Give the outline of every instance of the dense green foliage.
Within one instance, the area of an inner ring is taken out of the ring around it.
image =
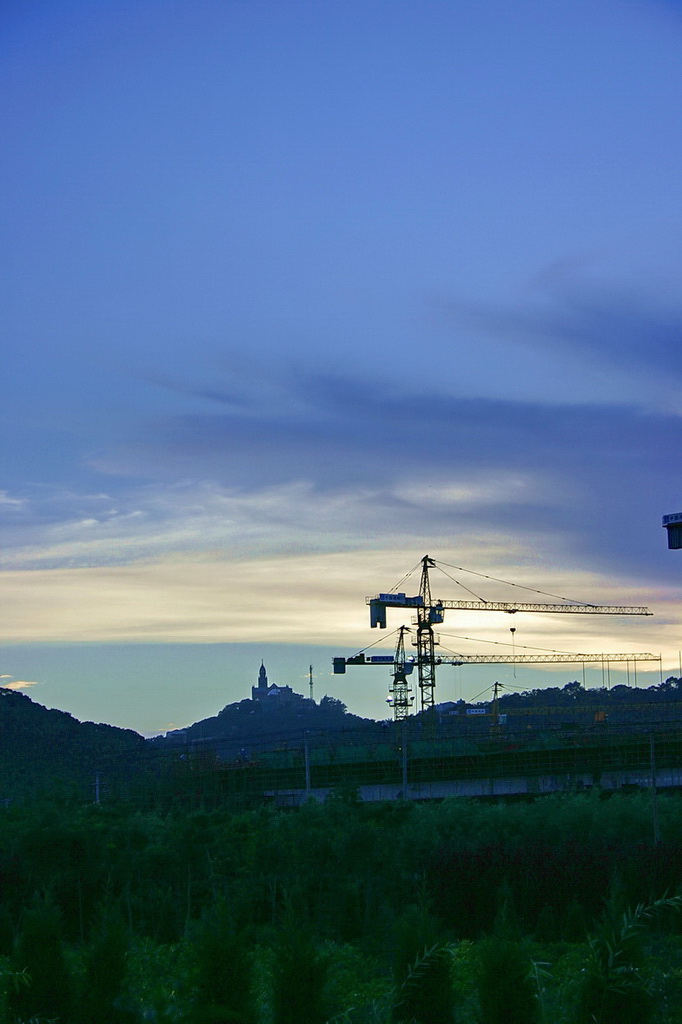
[[[0,802],[40,797],[86,798],[94,796],[96,779],[105,779],[107,792],[113,796],[129,791],[131,777],[145,774],[155,761],[149,742],[132,730],[88,722],[80,722],[68,713],[44,707],[21,693],[0,687]]]
[[[652,809],[649,793],[603,797],[596,792],[505,804],[450,800],[437,804],[359,804],[347,793],[290,811],[265,806],[237,812],[226,809],[160,812],[106,801],[98,805],[38,802],[4,809],[0,847],[0,1024],[40,1019],[72,1024],[159,1022],[257,1024],[390,1024],[491,1024],[514,1021],[575,1024],[635,1020],[669,1024],[682,1018],[682,941],[674,897],[682,881],[682,802],[677,795],[658,796],[659,844],[652,842]]]

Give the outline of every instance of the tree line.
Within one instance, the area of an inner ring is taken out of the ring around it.
[[[649,792],[605,796],[595,792],[507,803],[454,800],[425,804],[405,802],[365,805],[350,790],[333,792],[326,803],[285,810],[265,805],[239,811],[226,809],[164,810],[111,801],[87,805],[52,799],[3,809],[0,852],[0,1024],[43,1020],[75,1024],[158,1022],[257,1024],[543,1024],[674,1022],[682,1018],[682,935],[678,911],[682,864],[682,801],[674,794],[658,797],[655,842]]]

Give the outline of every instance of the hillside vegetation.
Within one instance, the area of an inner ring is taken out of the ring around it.
[[[46,795],[66,794],[92,797],[98,773],[105,776],[114,791],[119,780],[125,780],[134,772],[142,769],[149,759],[149,744],[135,731],[90,722],[82,723],[68,713],[43,707],[25,695],[5,688],[0,688],[0,800],[8,801]]]

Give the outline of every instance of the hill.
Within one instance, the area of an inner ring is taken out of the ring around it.
[[[154,742],[161,746],[211,747],[219,757],[228,760],[236,756],[243,747],[282,743],[308,735],[312,738],[349,731],[380,732],[384,724],[348,712],[345,704],[338,699],[326,696],[318,703],[289,690],[282,698],[262,700],[247,699],[227,705],[217,715],[200,721],[184,729],[172,731]]]
[[[98,787],[101,797],[129,797],[137,779],[143,787],[161,772],[165,754],[182,752],[185,748],[210,750],[222,759],[233,760],[244,748],[285,744],[307,735],[317,738],[350,730],[372,731],[382,728],[378,723],[349,713],[341,701],[326,696],[319,704],[284,689],[282,699],[265,702],[247,699],[226,706],[219,714],[151,742],[132,730],[90,722],[80,722],[69,713],[47,708],[21,693],[0,686],[0,804],[42,795],[95,799]]]
[[[182,763],[185,752],[206,752],[226,763],[267,750],[302,747],[305,738],[310,748],[361,744],[370,749],[389,741],[391,724],[350,714],[341,700],[325,696],[318,704],[283,686],[265,699],[246,699],[227,705],[218,714],[150,741],[131,730],[77,720],[66,712],[48,709],[21,693],[0,687],[0,803],[45,794],[52,798],[61,794],[83,800],[95,799],[97,784],[102,797],[126,797],[144,792],[154,801],[155,784],[170,764]],[[565,729],[570,723],[577,728],[639,729],[672,725],[682,720],[682,678],[671,677],[657,686],[642,688],[625,686],[586,690],[576,681],[563,686],[500,695],[498,710],[505,734],[516,731]],[[437,736],[490,734],[492,703],[474,705],[480,714],[469,715],[466,702],[447,703],[437,706]],[[409,740],[421,739],[422,715],[416,715],[405,722]]]
[[[136,732],[104,724],[82,723],[66,712],[46,708],[23,694],[0,687],[0,801],[9,801],[42,792],[61,793],[83,797],[91,793],[94,799],[97,775],[109,789],[149,761],[150,749],[148,742]]]

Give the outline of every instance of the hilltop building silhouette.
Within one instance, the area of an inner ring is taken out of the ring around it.
[[[278,686],[275,684],[269,684],[266,670],[263,662],[261,662],[258,677],[257,685],[252,687],[252,700],[257,701],[268,701],[277,700],[278,702],[290,700],[294,695],[292,688],[288,686]]]

